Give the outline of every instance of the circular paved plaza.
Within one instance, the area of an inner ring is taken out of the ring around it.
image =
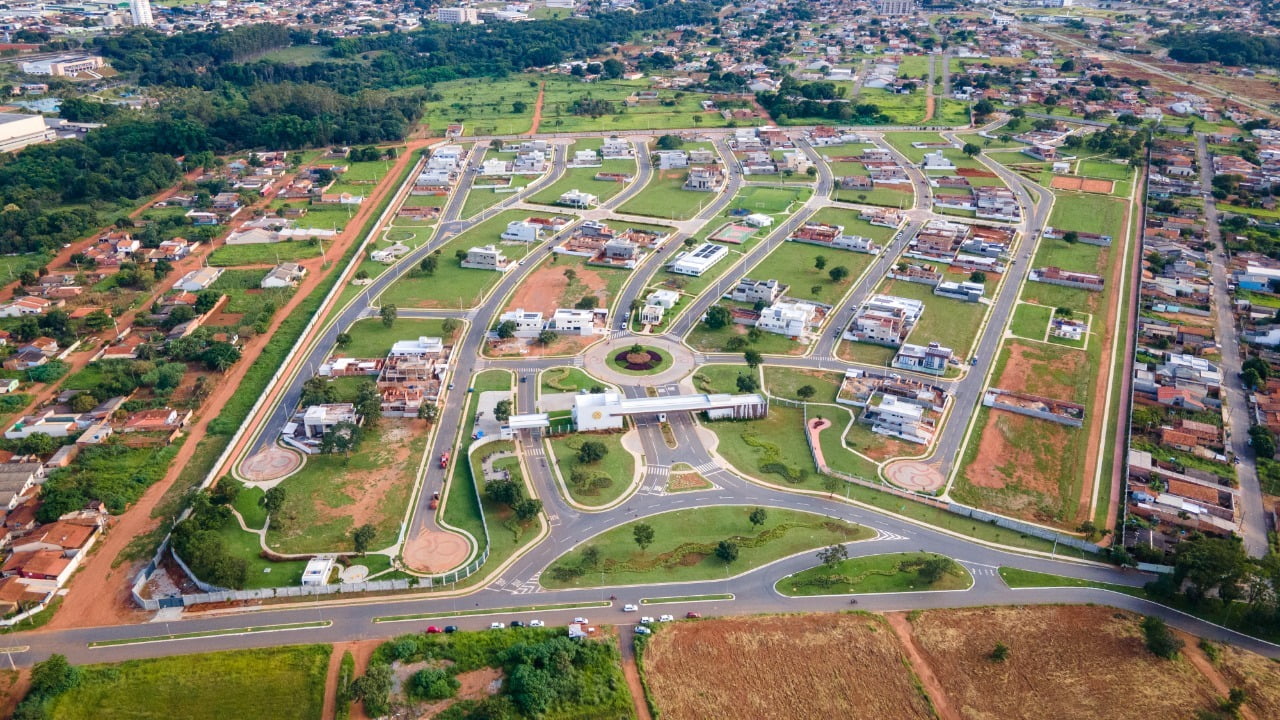
[[[671,362],[670,367],[653,374],[626,373],[614,368],[612,362],[614,357],[635,345],[638,339],[627,337],[598,343],[589,348],[584,355],[584,367],[588,373],[602,380],[621,386],[645,386],[662,385],[676,382],[693,371],[693,353],[684,346],[664,338],[642,338],[642,345],[665,355]]]

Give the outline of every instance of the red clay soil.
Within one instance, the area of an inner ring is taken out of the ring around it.
[[[528,134],[532,135],[537,133],[540,125],[544,101],[545,85],[545,81],[540,84],[531,123],[531,126]]]
[[[930,666],[921,653],[915,641],[911,626],[904,613],[892,612],[884,615],[900,644],[917,678],[932,702],[940,720],[962,720],[961,716],[951,705],[944,689]]]
[[[114,522],[110,530],[72,581],[62,606],[45,628],[51,630],[144,622],[150,615],[135,608],[128,587],[135,570],[129,567],[112,568],[113,561],[133,538],[151,530],[157,522],[150,516],[165,493],[191,459],[211,420],[237,390],[245,375],[281,324],[324,279],[327,274],[338,269],[336,263],[325,271],[320,257],[301,262],[310,270],[288,302],[274,316],[268,330],[249,340],[242,349],[242,359],[231,368],[209,397],[162,480],[149,488],[135,505]],[[416,151],[431,141],[423,140],[409,143],[388,174],[351,219],[345,229],[330,245],[329,257],[341,257],[358,237],[361,230],[408,163],[412,162]],[[236,458],[252,439],[247,432],[230,456]],[[273,388],[263,406],[267,408],[283,388],[282,383]],[[291,373],[303,359],[296,356],[287,371]],[[309,343],[319,329],[318,324],[304,340]],[[319,313],[327,313],[332,307],[321,307]]]
[[[1230,685],[1225,678],[1199,647],[1199,638],[1180,631],[1174,633],[1184,641],[1183,653],[1194,668],[1208,680],[1217,694],[1224,698],[1228,697],[1231,689]],[[1258,717],[1248,705],[1241,705],[1239,717],[1245,720],[1258,720]]]
[[[619,636],[619,646],[622,662],[622,669],[631,695],[638,720],[652,720],[642,683],[638,671],[633,644]]]
[[[356,642],[334,643],[327,674],[322,716],[323,720],[332,720],[336,717],[337,701],[337,683],[340,671],[341,658],[345,652],[351,652],[355,661],[355,667],[353,678],[362,675],[367,668],[372,653],[382,641],[378,640],[368,640]],[[361,703],[354,703],[351,708],[350,717],[354,720],[367,720]]]
[[[0,718],[11,718],[18,704],[25,696],[30,686],[30,668],[22,667],[17,669],[17,674],[12,683],[0,690]]]

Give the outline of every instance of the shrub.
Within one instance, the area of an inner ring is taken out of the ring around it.
[[[1184,645],[1183,641],[1174,635],[1163,619],[1153,616],[1145,616],[1141,623],[1141,628],[1144,634],[1146,646],[1152,653],[1159,657],[1170,660],[1176,658]]]

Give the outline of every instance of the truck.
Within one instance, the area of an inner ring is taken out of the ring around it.
[[[444,469],[448,467],[448,463],[450,458],[450,454],[447,450],[446,452],[442,453],[440,457],[440,468]]]

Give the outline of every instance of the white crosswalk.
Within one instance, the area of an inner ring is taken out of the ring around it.
[[[705,476],[715,472],[721,469],[714,461],[707,461],[695,467],[694,470]]]
[[[668,466],[646,465],[646,476],[662,477],[666,477],[670,475],[670,469]]]

